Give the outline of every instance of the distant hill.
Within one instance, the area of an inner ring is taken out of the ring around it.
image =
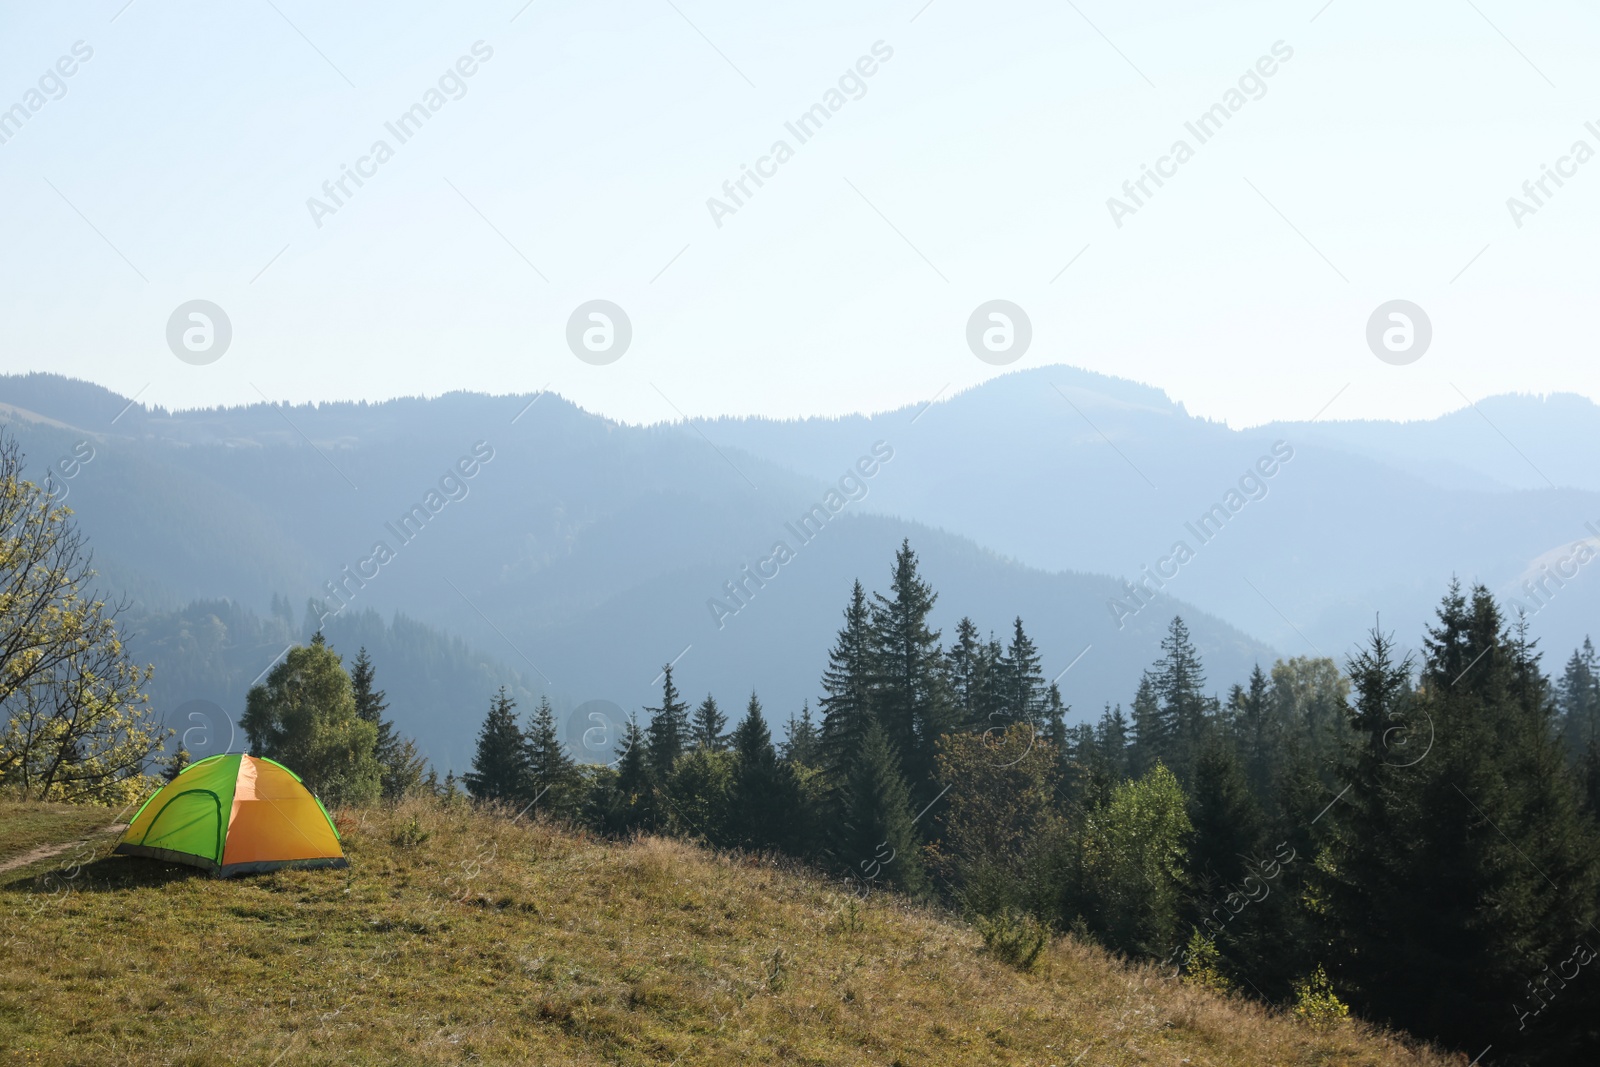
[[[351,656],[362,637],[341,637],[340,622],[369,609],[386,619],[398,612],[433,631],[432,648],[463,638],[443,679],[373,654],[402,728],[421,737],[436,762],[462,770],[492,684],[548,692],[563,710],[599,698],[633,710],[655,701],[661,665],[676,659],[679,685],[695,698],[710,690],[735,704],[754,686],[778,721],[812,700],[853,579],[883,590],[896,546],[909,536],[939,597],[937,623],[949,629],[963,613],[1000,634],[1021,614],[1075,710],[1095,714],[1106,701],[1127,701],[1173,613],[1184,613],[1220,689],[1274,650],[1181,599],[1163,600],[1114,629],[1106,605],[1123,584],[1088,568],[1026,566],[933,523],[887,516],[870,509],[941,430],[931,415],[842,442],[820,470],[794,468],[735,447],[713,447],[691,426],[628,427],[596,417],[553,395],[497,397],[463,394],[380,403],[165,412],[50,375],[0,379],[0,400],[38,475],[87,444],[93,456],[57,482],[93,543],[105,586],[128,594],[157,635],[215,613],[234,643],[220,697],[171,688],[161,697],[236,702],[254,674],[244,663],[278,652],[251,617],[271,617],[274,599],[287,600],[298,617],[310,597],[348,606],[328,623],[336,648]],[[167,646],[138,644],[162,671]],[[423,700],[413,690],[441,693],[446,680],[462,691]],[[225,600],[235,606],[219,614],[201,604]]]
[[[1136,580],[1184,539],[1195,553],[1164,589],[1290,654],[1341,656],[1378,618],[1412,648],[1452,574],[1526,603],[1545,649],[1562,659],[1600,619],[1600,578],[1586,573],[1537,603],[1520,586],[1582,537],[1600,542],[1600,473],[1590,461],[1591,444],[1600,440],[1600,407],[1578,396],[1498,396],[1440,419],[1410,423],[1346,422],[1282,423],[1238,431],[1189,415],[1157,389],[1057,365],[1005,375],[959,395],[878,415],[806,420],[724,419],[697,423],[712,441],[821,478],[859,441],[886,434],[902,444],[892,475],[879,480],[862,509],[936,525],[1036,568],[1106,573]],[[1188,529],[1234,490],[1247,502],[1205,542]],[[1279,440],[1294,455],[1258,488],[1242,480]]]

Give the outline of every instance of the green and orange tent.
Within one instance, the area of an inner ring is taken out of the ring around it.
[[[291,867],[346,867],[337,832],[325,808],[292,771],[270,759],[240,754],[224,754],[193,763],[147,800],[134,817],[114,852],[194,865],[219,877]]]

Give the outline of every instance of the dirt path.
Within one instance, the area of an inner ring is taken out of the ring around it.
[[[82,837],[60,844],[40,846],[10,859],[0,861],[0,874],[24,867],[59,854],[80,843],[88,841],[93,836],[118,832],[126,828],[126,824],[114,823],[88,836]]]

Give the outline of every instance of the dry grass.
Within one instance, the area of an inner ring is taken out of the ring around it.
[[[1175,983],[1071,940],[1057,941],[1027,974],[986,957],[977,933],[947,917],[885,896],[859,906],[811,875],[653,837],[622,845],[428,802],[411,802],[396,810],[345,813],[348,871],[284,872],[225,882],[135,858],[100,858],[52,895],[48,864],[0,877],[0,1047],[22,1064],[373,1064],[382,1063],[657,1064],[994,1064],[1433,1065],[1447,1062],[1349,1022],[1319,1031],[1276,1012]]]
[[[40,846],[68,841],[105,827],[113,822],[118,813],[113,809],[81,805],[33,803],[0,798],[0,863]]]

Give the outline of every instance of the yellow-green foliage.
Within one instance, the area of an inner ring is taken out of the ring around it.
[[[1233,984],[1220,970],[1221,955],[1213,939],[1205,935],[1196,927],[1192,932],[1186,948],[1183,981],[1222,993],[1227,993],[1233,989]]]
[[[1313,972],[1295,986],[1297,1000],[1295,1010],[1296,1015],[1316,1026],[1328,1026],[1346,1018],[1350,1010],[1336,995],[1324,968],[1319,964]]]
[[[1169,980],[1153,966],[1130,966],[1069,937],[1048,944],[1030,973],[992,959],[971,926],[884,893],[854,902],[818,876],[745,857],[713,854],[679,841],[647,837],[619,844],[433,801],[409,800],[394,808],[341,812],[350,869],[282,872],[224,881],[146,860],[106,856],[114,839],[101,838],[97,858],[44,893],[50,863],[0,875],[0,1047],[13,1062],[30,1064],[205,1065],[489,1064],[586,1065],[830,1064],[1003,1065],[1189,1063],[1197,1065],[1441,1065],[1445,1062],[1354,1024],[1321,1031],[1289,1016]]]

